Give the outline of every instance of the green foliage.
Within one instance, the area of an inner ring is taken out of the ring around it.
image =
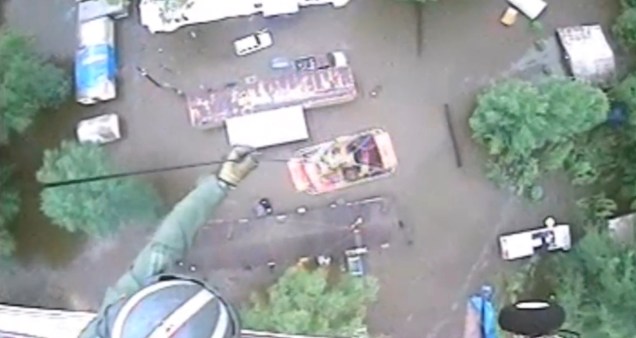
[[[636,8],[628,8],[619,15],[614,24],[612,28],[612,31],[624,47],[628,48],[633,47],[636,43]]]
[[[574,147],[570,155],[566,161],[565,166],[569,174],[574,185],[586,185],[595,183],[601,179],[604,184],[616,178],[620,158],[617,157],[617,150],[622,147],[619,133],[615,130],[606,126],[600,126],[587,133],[583,133],[577,136],[574,140]]]
[[[541,83],[539,87],[548,104],[548,115],[546,118],[548,121],[547,138],[553,142],[562,142],[577,134],[588,131],[606,120],[609,109],[609,102],[607,97],[600,89],[591,86],[580,81],[574,81],[566,78],[552,77]]]
[[[0,134],[5,142],[10,132],[22,133],[28,128],[39,111],[46,108],[57,107],[66,99],[70,92],[70,83],[68,77],[63,70],[47,62],[43,58],[36,54],[29,40],[17,34],[7,31],[0,31]]]
[[[543,24],[539,21],[535,20],[533,20],[528,23],[530,31],[532,32],[532,34],[538,37],[542,36],[545,32],[545,28]]]
[[[551,77],[544,80],[538,85],[516,79],[500,82],[478,97],[477,107],[469,120],[474,138],[485,147],[492,157],[487,166],[487,176],[500,185],[509,187],[516,194],[538,199],[543,195],[543,190],[537,186],[537,182],[543,172],[565,168],[571,168],[579,183],[587,182],[596,177],[585,164],[579,164],[570,157],[580,155],[575,153],[576,137],[594,128],[605,120],[609,106],[608,99],[602,91],[578,81],[562,78]]]
[[[604,193],[600,193],[595,195],[578,200],[576,204],[583,212],[583,218],[589,222],[600,222],[601,225],[606,226],[607,224],[607,219],[615,215],[618,208],[617,202],[609,198]]]
[[[548,171],[558,170],[564,167],[568,159],[571,155],[574,149],[574,142],[570,141],[565,141],[558,143],[552,143],[545,147],[543,151],[540,155],[540,159],[541,167]]]
[[[505,271],[500,277],[498,281],[498,285],[497,289],[502,291],[497,300],[499,304],[509,304],[517,302],[518,300],[530,297],[529,293],[537,271],[537,267],[539,260],[535,256],[514,269]]]
[[[0,257],[6,257],[11,255],[15,249],[15,243],[13,237],[9,232],[7,228],[9,224],[13,220],[20,210],[20,197],[18,191],[10,182],[12,169],[7,166],[0,166]]]
[[[622,81],[609,92],[609,95],[613,100],[623,102],[628,106],[630,112],[636,111],[636,75],[630,74]]]
[[[477,107],[469,120],[475,139],[486,146],[489,154],[494,155],[514,154],[519,157],[528,157],[532,151],[543,146],[547,140],[544,130],[548,128],[548,122],[545,117],[548,109],[548,104],[541,96],[537,88],[530,83],[519,80],[509,80],[496,85],[478,97]]]
[[[262,299],[253,294],[251,301],[251,307],[242,312],[242,319],[245,327],[250,329],[297,334],[350,337],[366,329],[365,321],[368,304],[375,301],[378,288],[377,282],[371,278],[358,278],[345,274],[338,276],[338,281],[332,281],[328,276],[328,271],[323,269],[311,271],[290,268],[267,292],[267,299]]]
[[[16,188],[10,184],[10,180],[12,172],[12,168],[7,166],[0,166],[0,228],[6,227],[7,224],[11,222],[20,210],[20,197]]]
[[[590,228],[586,235],[576,244],[571,252],[550,256],[549,263],[554,273],[550,275],[557,300],[565,309],[568,315],[565,327],[582,333],[586,336],[598,338],[618,338],[631,337],[636,331],[636,322],[631,317],[636,310],[636,300],[633,296],[636,292],[636,252],[633,247],[627,247],[614,241],[605,233]]]
[[[54,223],[72,232],[80,231],[97,236],[104,236],[114,233],[123,223],[138,221],[151,221],[156,220],[159,200],[155,192],[151,187],[131,178],[120,178],[45,189],[41,192],[41,209]],[[116,171],[103,149],[96,145],[82,145],[69,141],[63,141],[59,149],[45,150],[43,164],[37,173],[37,179],[41,182],[56,182],[112,174]]]
[[[621,5],[625,8],[636,8],[636,0],[621,0]]]
[[[14,238],[7,228],[3,227],[0,230],[0,260],[4,260],[9,257],[15,252],[16,246]]]

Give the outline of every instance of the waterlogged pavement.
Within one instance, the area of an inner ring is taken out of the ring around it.
[[[60,113],[43,117],[34,128],[34,134],[18,145],[27,153],[22,178],[28,181],[42,148],[53,146],[63,137],[72,137],[72,125],[79,119],[105,112],[118,112],[125,120],[125,140],[107,147],[126,170],[181,164],[218,158],[228,150],[223,130],[199,131],[187,125],[184,102],[170,92],[157,88],[136,73],[135,66],[144,67],[154,76],[186,91],[216,86],[254,74],[268,76],[268,61],[275,56],[297,56],[339,49],[347,51],[362,94],[354,103],[307,112],[312,143],[371,127],[384,127],[392,135],[401,166],[393,178],[321,197],[310,197],[294,192],[283,164],[265,163],[227,198],[217,217],[229,219],[247,216],[259,197],[270,197],[275,208],[292,209],[299,205],[317,206],[339,198],[353,199],[382,195],[395,198],[403,222],[412,228],[413,246],[394,246],[375,258],[373,270],[382,282],[379,301],[371,310],[370,325],[373,331],[397,337],[459,337],[465,298],[483,282],[491,280],[499,261],[496,257],[496,234],[539,224],[547,213],[565,218],[570,207],[569,192],[558,188],[557,180],[551,178],[545,203],[531,205],[496,189],[482,174],[483,155],[470,138],[467,119],[474,104],[474,94],[502,74],[509,74],[535,39],[523,17],[513,28],[504,28],[497,21],[506,4],[503,0],[441,0],[426,6],[423,17],[424,37],[421,56],[416,56],[416,7],[395,0],[355,0],[346,9],[311,8],[289,18],[243,18],[185,28],[175,33],[152,35],[139,25],[137,13],[118,23],[117,34],[120,61],[119,98],[115,101],[86,109],[70,104]],[[3,284],[3,299],[35,304],[79,308],[94,307],[105,287],[117,277],[147,238],[150,228],[128,229],[123,236],[99,243],[84,243],[55,229],[39,216],[22,216],[19,229],[20,253],[28,267]],[[38,48],[62,61],[71,59],[74,45],[73,0],[8,0],[4,10],[7,25],[35,36]],[[594,22],[609,23],[617,8],[614,0],[563,0],[552,2],[542,21],[546,37],[557,26]],[[197,177],[214,169],[203,168],[148,176],[170,205],[190,189]],[[232,39],[265,27],[274,34],[275,47],[251,56],[237,59],[232,52]],[[443,104],[450,104],[464,167],[457,169],[443,113]],[[267,158],[285,158],[307,142],[265,150]],[[37,215],[37,186],[28,190],[28,215]],[[368,96],[369,89],[382,86],[377,98]],[[62,258],[52,263],[49,256]],[[44,282],[21,283],[33,279]]]

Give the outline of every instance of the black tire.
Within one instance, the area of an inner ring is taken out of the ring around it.
[[[541,300],[526,300],[505,307],[500,311],[498,321],[500,327],[504,330],[511,333],[532,337],[538,337],[550,334],[555,332],[565,323],[566,315],[564,309],[559,305],[554,303]],[[532,303],[543,303],[544,307],[529,307],[523,306]]]

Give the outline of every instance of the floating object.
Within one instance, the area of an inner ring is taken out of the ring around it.
[[[107,114],[80,121],[76,130],[77,138],[80,143],[87,143],[104,144],[116,141],[121,138],[120,124],[118,115],[114,114]]]
[[[519,11],[512,7],[508,7],[503,13],[501,18],[500,21],[503,25],[508,26],[512,26],[516,21],[518,17]]]
[[[466,309],[466,313],[463,338],[496,338],[497,334],[495,310],[492,300],[494,293],[494,291],[492,287],[488,285],[483,285],[480,290],[469,298]]]
[[[504,330],[511,333],[528,337],[538,337],[551,336],[560,332],[565,332],[579,336],[576,332],[560,330],[566,319],[566,314],[564,309],[559,305],[550,301],[540,300],[524,300],[513,304],[505,306],[499,313],[498,320],[499,326]]]
[[[451,140],[455,158],[456,165],[457,169],[462,167],[462,162],[461,155],[459,151],[459,148],[451,118],[450,106],[448,104],[444,104],[444,111],[445,117],[447,124],[447,126]]]

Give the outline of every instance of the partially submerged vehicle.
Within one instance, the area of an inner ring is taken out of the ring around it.
[[[89,105],[114,99],[117,95],[116,88],[117,64],[115,46],[115,35],[114,21],[110,18],[105,16],[88,21],[79,23],[78,34],[79,45],[75,55],[75,87],[76,101],[82,104]]]
[[[297,190],[314,195],[328,192],[389,176],[394,173],[397,167],[397,158],[389,134],[381,129],[374,129],[355,134],[339,137],[333,140],[298,150],[288,162],[288,168],[294,185]]]
[[[295,69],[298,71],[312,71],[320,69],[335,68],[344,67],[348,66],[347,56],[341,51],[334,51],[322,55],[302,57],[297,59],[294,61]]]
[[[570,250],[571,244],[570,227],[566,224],[556,224],[556,219],[549,217],[544,221],[545,227],[525,231],[517,233],[500,236],[499,241],[502,259],[511,260],[533,256],[537,250],[541,250],[550,252],[559,250],[566,251]]]
[[[103,144],[113,142],[121,138],[121,133],[119,117],[115,114],[107,114],[80,121],[76,130],[77,138],[80,143],[88,143]]]
[[[273,45],[273,38],[271,34],[268,30],[264,29],[249,35],[240,38],[234,41],[234,46],[235,52],[237,56],[243,56],[251,54],[263,49],[267,48]]]
[[[270,67],[273,69],[303,71],[312,71],[330,68],[340,68],[348,66],[348,60],[346,54],[341,51],[335,51],[313,56],[306,56],[297,58],[293,60],[285,57],[275,57],[270,62]]]

